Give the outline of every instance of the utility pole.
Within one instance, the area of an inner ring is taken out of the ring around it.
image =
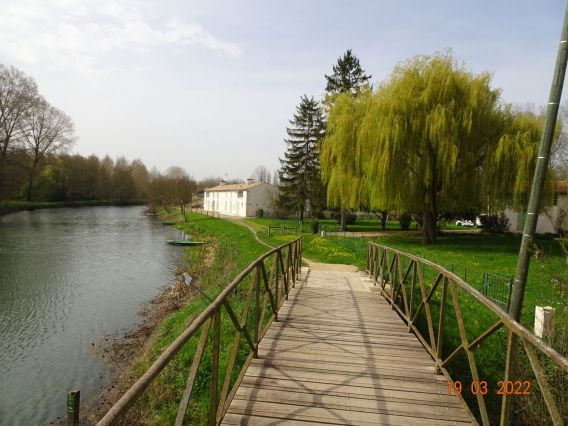
[[[508,312],[516,321],[520,323],[530,260],[530,248],[536,229],[539,211],[539,206],[549,163],[549,159],[565,75],[568,56],[568,3],[564,17],[554,73],[546,113],[543,132],[540,144],[525,221],[515,277]],[[504,381],[511,380],[511,375],[515,373],[518,360],[517,354],[518,338],[514,333],[510,332],[509,337]],[[510,398],[503,396],[502,405],[500,425],[509,425],[511,409]]]
[[[510,302],[509,313],[516,321],[520,322],[530,260],[530,248],[536,229],[539,211],[539,205],[548,168],[550,155],[564,80],[568,56],[568,4],[564,16],[560,42],[559,44],[556,63],[548,102],[543,131],[538,154],[522,237],[513,289]]]

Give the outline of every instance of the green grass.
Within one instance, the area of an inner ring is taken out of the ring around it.
[[[378,238],[377,242],[430,260],[457,274],[479,290],[482,285],[482,277],[484,272],[495,273],[505,277],[513,277],[515,273],[520,242],[520,236],[510,235],[499,235],[453,234],[447,233],[440,236],[436,244],[427,246],[421,245],[421,236],[416,234],[397,235],[392,234]],[[533,243],[540,248],[543,255],[541,260],[532,259],[527,284],[523,314],[524,318],[532,318],[533,310],[535,305],[549,305],[560,309],[561,305],[559,294],[560,288],[553,283],[566,276],[566,261],[562,254],[558,241],[550,239],[537,239]]]
[[[257,241],[248,229],[225,220],[188,213],[189,222],[178,222],[176,227],[198,239],[206,240],[210,245],[187,248],[184,268],[194,277],[194,283],[213,298],[221,292],[237,274],[268,249]],[[131,410],[126,422],[136,422],[143,418],[146,424],[173,424],[193,359],[201,331],[198,331],[189,341],[175,358],[156,379]],[[142,375],[167,346],[171,344],[210,303],[204,296],[197,295],[180,310],[172,314],[160,325],[146,354],[133,366],[132,371],[134,378]],[[192,395],[188,411],[191,424],[205,424],[209,407],[211,368],[211,329],[209,333],[209,343],[204,354]],[[228,363],[229,353],[236,331],[225,310],[222,310],[220,343],[221,347],[219,381],[223,382]],[[240,291],[230,296],[230,304],[239,317],[244,305],[245,291],[241,291],[251,280],[245,280],[239,287]],[[237,359],[232,377],[232,383],[235,381],[241,366],[250,352],[243,338],[239,344]],[[249,314],[248,327],[252,327],[252,315]],[[203,267],[208,261],[210,266]]]
[[[444,233],[440,235],[436,244],[423,246],[421,233],[417,231],[380,233],[380,236],[371,238],[359,238],[355,230],[347,232],[346,236],[329,234],[325,239],[311,233],[310,221],[304,225],[304,256],[317,262],[353,264],[361,269],[366,269],[366,242],[372,241],[405,251],[432,261],[457,274],[476,288],[481,289],[483,272],[494,273],[509,278],[514,276],[521,237],[514,235],[492,235],[473,233]],[[559,296],[560,288],[553,283],[566,278],[566,261],[562,254],[558,241],[548,238],[544,239],[536,238],[534,244],[539,247],[544,256],[539,260],[531,259],[523,312],[525,317],[532,317],[534,305],[547,305],[555,307],[562,307]],[[268,237],[267,226],[293,225],[296,221],[284,221],[276,219],[252,218],[247,220],[256,230],[261,239],[273,245],[281,244],[295,237],[294,231],[286,230],[286,235],[280,235],[278,228]],[[363,223],[361,228],[369,229],[373,224]]]

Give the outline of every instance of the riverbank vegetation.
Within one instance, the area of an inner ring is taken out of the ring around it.
[[[176,227],[196,239],[207,241],[206,245],[186,249],[186,257],[178,272],[188,272],[193,278],[192,287],[197,286],[213,300],[240,271],[269,249],[256,240],[251,232],[242,226],[225,220],[186,212],[188,221],[184,221],[178,210],[170,208],[166,218],[177,221]],[[144,424],[173,424],[189,372],[199,337],[199,331],[184,347],[176,357],[156,379],[129,411],[122,424],[139,424],[143,420]],[[120,378],[113,391],[104,397],[105,404],[100,407],[102,414],[108,410],[116,398],[120,396],[138,377],[142,375],[167,346],[172,343],[209,304],[209,299],[193,289],[187,302],[180,306],[158,325],[149,340],[139,352],[139,358],[133,361]],[[189,410],[192,424],[205,424],[209,408],[209,390],[211,355],[207,349],[194,390]],[[222,316],[222,323],[227,326],[222,326],[220,367],[221,375],[226,370],[231,342],[234,336],[230,331],[232,327],[228,317]],[[239,352],[235,368],[236,372],[248,353],[244,350]],[[234,307],[238,315],[240,308],[237,302]]]

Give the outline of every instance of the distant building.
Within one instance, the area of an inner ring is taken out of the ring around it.
[[[204,193],[203,205],[205,210],[217,212],[226,215],[244,217],[251,217],[256,215],[259,210],[262,210],[263,214],[269,216],[272,208],[272,200],[276,197],[277,189],[275,186],[262,182],[255,182],[251,179],[247,179],[246,183],[238,184],[228,184],[222,180],[219,185],[205,190]]]
[[[538,217],[536,232],[538,234],[557,234],[559,229],[568,229],[568,186],[567,182],[554,182],[554,192],[553,205],[545,207],[544,211]],[[509,231],[513,233],[522,233],[524,227],[526,212],[526,207],[519,210],[509,207],[503,212],[509,221]]]

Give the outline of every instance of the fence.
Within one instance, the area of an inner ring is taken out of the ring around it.
[[[513,278],[508,278],[492,273],[484,272],[483,277],[482,294],[493,301],[497,303],[505,309],[508,312],[513,282]]]
[[[159,357],[106,414],[99,422],[98,426],[114,424],[125,414],[128,408],[144,391],[165,367],[170,363],[189,340],[201,329],[199,340],[191,365],[185,389],[178,409],[175,425],[181,425],[184,421],[206,348],[209,343],[211,357],[210,372],[209,425],[219,424],[224,415],[252,358],[257,356],[258,344],[273,320],[278,320],[278,311],[294,284],[301,268],[302,242],[301,237],[291,242],[280,246],[266,253],[254,261],[231,282],[219,295]],[[228,332],[235,332],[229,354],[223,353],[220,343],[221,335]],[[248,350],[248,355],[240,367],[238,376],[234,371],[238,355],[243,353],[243,349]],[[221,354],[227,362],[222,387],[219,379],[222,373],[219,365]],[[245,291],[236,291],[241,287],[245,287]],[[230,328],[221,330],[222,324]]]
[[[565,399],[566,386],[568,382],[568,360],[516,322],[498,306],[455,274],[427,260],[375,243],[369,243],[367,259],[367,269],[380,289],[381,293],[406,323],[409,331],[414,333],[433,358],[437,371],[445,375],[448,381],[448,392],[462,395],[483,425],[496,424],[550,424],[561,425],[568,416],[568,403]]]
[[[268,236],[271,236],[271,233],[273,233],[275,229],[276,231],[279,235],[286,235],[286,231],[292,231],[294,235],[298,235],[298,226],[292,227],[287,227],[282,224],[282,225],[277,226],[273,226],[269,225],[268,228]],[[302,225],[300,228],[300,233],[302,233]]]
[[[216,211],[213,211],[205,210],[202,208],[190,208],[190,210],[191,212],[213,217],[220,218],[220,213]]]

